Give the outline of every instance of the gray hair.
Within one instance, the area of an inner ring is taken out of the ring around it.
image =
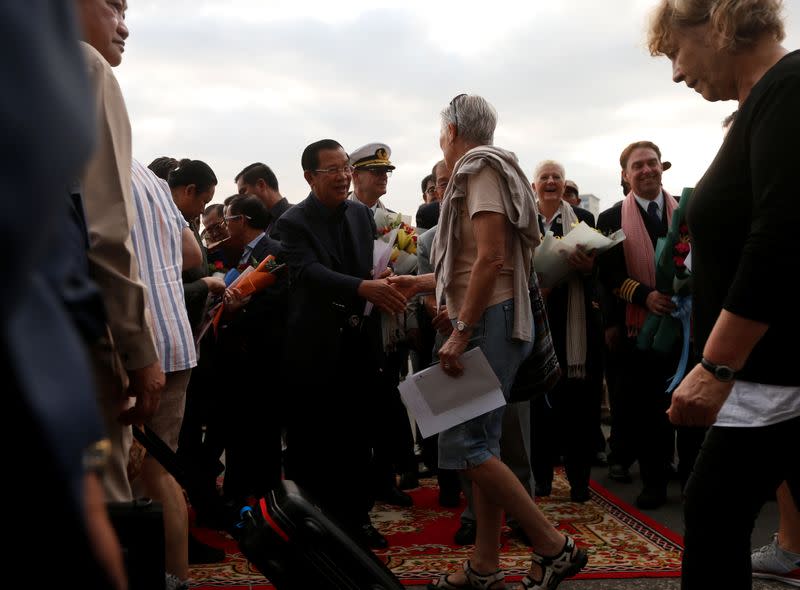
[[[441,113],[442,127],[452,124],[456,125],[458,134],[466,140],[474,142],[480,145],[493,145],[494,132],[497,124],[497,113],[493,106],[483,97],[476,95],[463,95],[453,100]]]
[[[561,170],[562,180],[566,181],[565,167],[560,162],[553,160],[547,159],[539,162],[534,170],[534,181],[536,181],[542,169],[549,166],[555,167]]]

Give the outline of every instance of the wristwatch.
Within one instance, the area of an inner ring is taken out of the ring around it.
[[[111,453],[111,442],[107,437],[89,445],[83,452],[82,457],[83,468],[85,472],[91,472],[102,475],[105,468],[108,463]]]
[[[473,327],[460,320],[457,320],[456,324],[456,328],[455,328],[458,333],[463,334],[472,329]]]
[[[711,373],[718,380],[722,382],[732,382],[736,377],[736,371],[732,368],[728,366],[713,363],[701,357],[700,365],[705,369]]]

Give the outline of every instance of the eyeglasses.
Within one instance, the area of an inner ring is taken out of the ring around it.
[[[367,171],[376,176],[381,176],[385,174],[389,177],[391,176],[393,171],[387,168],[373,168],[366,167],[358,169],[360,170]]]
[[[238,215],[227,216],[223,218],[222,223],[227,226],[228,222],[232,220],[239,218],[244,218],[250,220],[251,218],[252,217],[242,214],[236,214]]]
[[[224,219],[205,227],[201,235],[206,233],[209,234],[217,234],[224,231]]]
[[[333,176],[341,174],[347,175],[351,175],[353,171],[353,167],[348,165],[341,167],[332,167],[324,169],[317,169],[311,170],[316,173],[325,174]]]
[[[454,123],[455,125],[457,131],[458,129],[457,106],[457,100],[468,95],[465,93],[461,93],[453,98],[450,103],[451,108],[452,106],[453,112]]]

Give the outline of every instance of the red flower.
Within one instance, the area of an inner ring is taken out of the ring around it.
[[[224,266],[222,261],[220,260],[218,260],[214,262],[214,268],[217,270],[222,271],[224,270]]]
[[[683,257],[687,256],[690,251],[690,245],[684,242],[680,242],[675,245],[674,250],[675,253]]]
[[[680,256],[673,256],[673,260],[677,269],[684,269],[685,267],[685,258]]]
[[[688,225],[686,224],[681,224],[679,228],[679,232],[684,235],[687,234],[688,234]]]

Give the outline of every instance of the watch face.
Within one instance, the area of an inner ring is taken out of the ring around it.
[[[734,381],[736,374],[732,368],[725,365],[716,365],[707,361],[704,357],[701,361],[701,365],[707,370],[712,373],[717,380],[725,382]]]
[[[715,373],[718,379],[722,381],[731,381],[734,377],[734,372],[731,368],[724,366],[717,366]]]

